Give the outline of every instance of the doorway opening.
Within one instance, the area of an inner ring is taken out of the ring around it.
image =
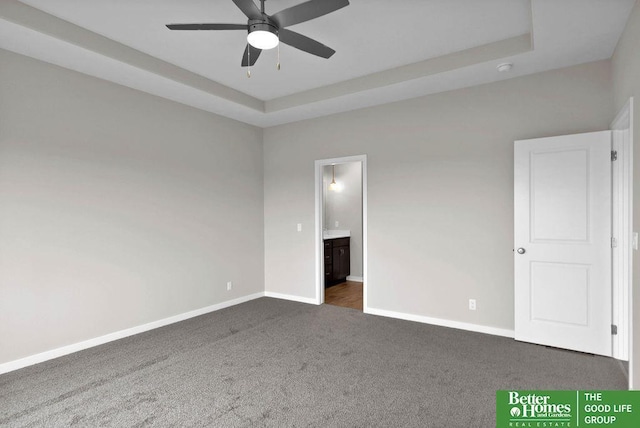
[[[318,304],[324,303],[356,309],[367,312],[367,266],[366,155],[320,160],[316,161],[316,276],[316,299]]]

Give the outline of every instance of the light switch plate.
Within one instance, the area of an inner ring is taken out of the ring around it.
[[[303,224],[299,223],[297,225],[297,231],[300,232],[302,231],[302,225]]]

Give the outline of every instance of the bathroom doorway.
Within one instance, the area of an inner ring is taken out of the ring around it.
[[[366,311],[366,190],[366,155],[353,157],[330,159],[316,161],[316,197],[317,267],[317,296],[319,304],[324,303]]]

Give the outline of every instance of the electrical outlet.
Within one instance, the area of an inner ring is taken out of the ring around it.
[[[227,284],[227,291],[230,291],[232,288],[232,281],[228,281]]]
[[[299,223],[297,225],[297,231],[300,232],[302,231],[302,225],[303,224]]]
[[[339,221],[336,220],[335,223],[335,227],[338,228],[339,226]]]
[[[476,300],[474,299],[469,299],[469,310],[476,310]]]

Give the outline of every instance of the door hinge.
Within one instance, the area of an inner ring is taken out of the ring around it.
[[[617,325],[613,325],[612,323],[611,328],[611,334],[613,335],[617,335],[618,331]]]
[[[611,161],[616,161],[618,157],[617,151],[611,151]]]
[[[616,248],[617,246],[617,242],[616,238],[612,237],[611,240],[611,248]]]

